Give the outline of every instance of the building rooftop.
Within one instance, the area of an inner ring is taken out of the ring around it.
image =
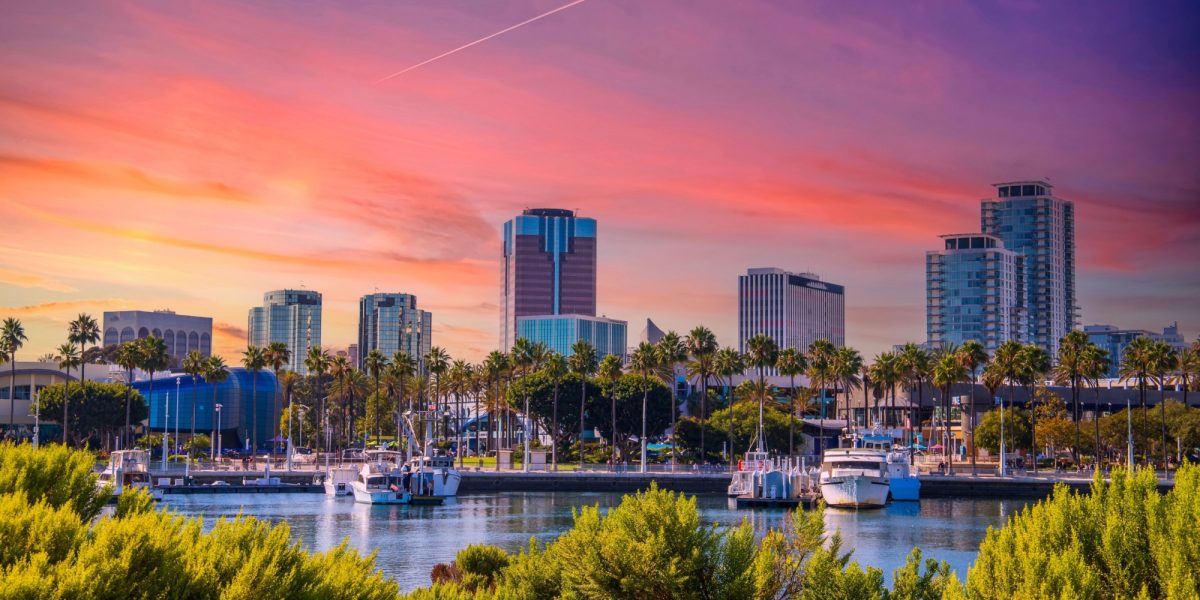
[[[575,212],[571,210],[554,208],[530,208],[524,210],[522,214],[528,216],[553,217],[575,217]]]

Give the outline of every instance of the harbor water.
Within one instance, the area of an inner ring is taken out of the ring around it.
[[[472,544],[492,544],[513,552],[526,547],[531,536],[548,542],[572,525],[572,509],[586,505],[614,506],[620,502],[622,494],[549,492],[543,493],[506,493],[462,496],[435,507],[363,505],[345,497],[335,499],[321,494],[216,494],[168,495],[162,504],[181,515],[204,517],[206,529],[219,518],[241,514],[290,525],[293,538],[301,541],[311,550],[324,551],[348,539],[349,545],[366,554],[377,550],[377,566],[407,591],[430,584],[429,574],[434,564],[451,561],[458,550]],[[852,560],[882,569],[890,583],[891,571],[903,564],[912,546],[920,546],[925,557],[947,561],[963,579],[989,526],[1000,526],[1027,503],[1021,500],[957,499],[937,498],[914,503],[893,503],[882,509],[861,512],[827,509],[825,519],[828,532],[840,531],[844,549],[853,551]],[[698,495],[696,503],[707,521],[733,526],[747,518],[758,532],[786,526],[787,512],[780,510],[737,511],[727,497]]]

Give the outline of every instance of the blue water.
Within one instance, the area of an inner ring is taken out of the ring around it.
[[[620,502],[621,493],[510,493],[464,496],[437,507],[377,506],[357,504],[347,497],[334,499],[321,494],[213,494],[168,496],[164,504],[181,515],[205,517],[207,527],[219,516],[234,516],[239,513],[276,522],[288,521],[293,536],[313,550],[326,550],[349,538],[350,545],[364,553],[378,551],[377,566],[400,583],[403,590],[429,585],[429,574],[434,564],[451,561],[458,550],[472,543],[488,543],[513,551],[526,547],[531,536],[547,542],[572,525],[571,509],[583,505],[612,506]],[[881,510],[859,512],[827,509],[825,519],[828,532],[840,531],[845,549],[854,551],[853,560],[883,569],[890,582],[891,571],[902,564],[913,546],[921,546],[924,556],[947,561],[963,578],[989,525],[999,525],[1026,504],[1022,501],[954,499],[927,499],[917,503],[894,503]],[[785,526],[786,512],[776,510],[738,511],[724,496],[699,496],[697,504],[706,519],[724,525],[736,525],[745,517],[759,531]]]

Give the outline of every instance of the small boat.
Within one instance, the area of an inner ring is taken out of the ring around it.
[[[164,492],[152,485],[149,467],[150,454],[147,450],[138,449],[130,450],[118,450],[111,453],[109,463],[99,475],[96,483],[98,487],[112,486],[114,497],[120,496],[126,489],[146,489],[155,500],[161,500]]]
[[[794,457],[780,457],[772,458],[763,450],[747,452],[732,477],[728,490],[728,495],[736,499],[735,504],[738,508],[759,507],[782,507],[809,506],[816,501],[811,475],[806,469],[803,459]]]
[[[359,469],[352,466],[329,467],[323,477],[323,485],[326,494],[332,496],[353,496],[353,491],[350,485],[358,476]]]
[[[462,475],[454,466],[454,456],[417,456],[408,461],[405,466],[428,487],[428,495],[440,497],[456,497]]]
[[[825,451],[819,477],[820,487],[823,499],[828,506],[839,508],[878,508],[885,505],[889,496],[890,488],[887,476],[888,470],[887,453],[875,449],[859,448],[833,448]]]
[[[729,497],[736,497],[750,494],[754,488],[755,473],[764,472],[770,467],[771,462],[766,452],[747,451],[743,460],[738,461],[738,470],[733,473],[727,492]]]
[[[368,504],[413,504],[434,505],[442,503],[443,498],[431,494],[432,482],[426,482],[406,466],[402,468],[397,466],[397,461],[388,462],[386,458],[398,458],[398,454],[393,452],[371,452],[376,462],[368,462],[359,469],[357,478],[348,484],[356,502]]]

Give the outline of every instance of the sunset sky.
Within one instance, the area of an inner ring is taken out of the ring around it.
[[[31,338],[19,357],[31,359],[65,342],[66,321],[79,312],[162,308],[215,318],[215,350],[235,362],[245,346],[246,313],[270,289],[301,286],[324,293],[324,345],[342,349],[355,338],[357,298],[375,290],[413,293],[435,316],[434,343],[474,361],[497,345],[500,224],[527,206],[569,207],[599,220],[599,312],[629,321],[632,339],[649,316],[666,330],[707,324],[726,345],[736,344],[736,277],[748,267],[771,266],[816,273],[847,288],[847,342],[871,356],[895,343],[924,340],[924,252],[939,245],[938,234],[979,230],[979,203],[998,181],[1049,177],[1059,196],[1076,201],[1079,299],[1083,322],[1156,329],[1177,320],[1190,340],[1200,331],[1200,6],[1195,2],[773,2],[590,0],[379,84],[380,78],[565,4],[566,0],[410,2],[3,2],[0,48],[0,315],[21,318]]]

